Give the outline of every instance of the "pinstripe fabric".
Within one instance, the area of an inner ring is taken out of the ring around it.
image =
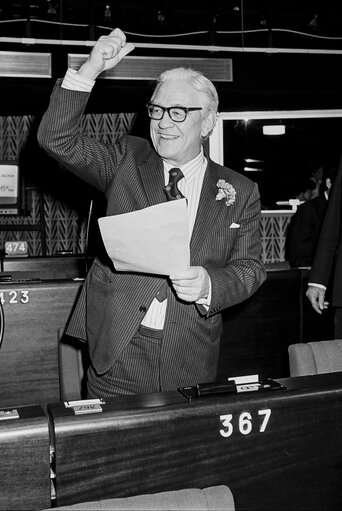
[[[170,287],[167,291],[167,306],[160,357],[161,376],[160,385],[161,390],[173,389],[180,385],[188,385],[215,378],[219,349],[219,341],[222,327],[220,311],[244,300],[257,290],[267,276],[261,260],[261,246],[259,230],[260,216],[260,201],[256,184],[239,174],[208,160],[190,243],[191,265],[202,266],[208,271],[212,285],[212,297],[208,312],[194,303],[185,303],[178,300]],[[162,161],[146,141],[136,137],[124,136],[112,147],[81,136],[77,126],[90,94],[82,92],[63,90],[58,83],[51,98],[50,106],[41,123],[38,134],[39,143],[51,155],[76,174],[104,192],[108,200],[107,214],[112,215],[140,209],[167,201],[163,190],[164,178]],[[141,274],[115,272],[111,262],[96,259],[88,275],[66,333],[87,340],[91,360],[97,374],[102,376],[112,367],[134,335],[164,278]],[[228,182],[236,189],[236,201],[228,208],[224,202],[215,200],[218,190],[216,184],[220,178]],[[240,228],[230,228],[234,222]]]
[[[160,374],[159,370],[160,364],[161,345],[162,339],[155,339],[136,333],[109,370],[99,378],[91,366],[87,375],[87,380],[88,398],[99,397],[108,397],[118,395],[130,395],[140,393],[160,392]]]

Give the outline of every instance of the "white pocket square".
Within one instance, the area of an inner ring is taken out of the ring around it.
[[[230,226],[230,228],[239,228],[240,226],[240,224],[234,223],[233,222]]]

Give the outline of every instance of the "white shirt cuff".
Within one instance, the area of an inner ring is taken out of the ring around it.
[[[84,92],[91,92],[92,89],[95,83],[95,80],[90,79],[79,74],[78,74],[76,70],[69,68],[66,73],[62,83],[61,87],[66,89]]]
[[[209,290],[207,298],[201,298],[195,302],[197,303],[197,304],[206,306],[206,308],[209,308],[211,302],[212,290],[212,286],[210,276],[209,278]]]
[[[325,290],[327,289],[326,286],[322,285],[323,284],[311,283],[309,281],[308,286],[312,286],[324,289]]]

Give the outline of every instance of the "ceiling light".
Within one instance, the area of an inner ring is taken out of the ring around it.
[[[250,158],[246,158],[244,159],[246,163],[261,163],[265,161],[263,160]]]
[[[262,129],[263,129],[263,134],[266,135],[281,135],[285,134],[285,125],[264,125]]]

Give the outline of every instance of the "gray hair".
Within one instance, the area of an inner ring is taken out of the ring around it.
[[[166,81],[179,80],[187,81],[192,85],[194,89],[198,91],[202,94],[204,102],[203,106],[204,108],[204,116],[210,112],[214,112],[216,115],[218,108],[218,95],[215,87],[213,83],[199,71],[189,68],[180,67],[167,70],[161,73],[157,79],[157,83],[152,96],[152,102],[157,92],[162,83]]]

